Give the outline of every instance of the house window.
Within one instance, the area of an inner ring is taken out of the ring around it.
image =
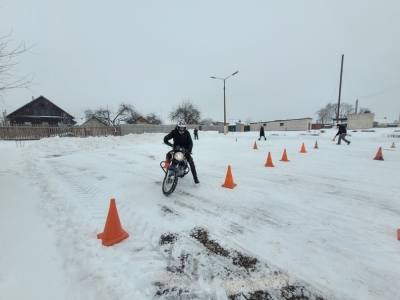
[[[284,123],[280,123],[280,126],[284,126]]]
[[[31,122],[24,122],[24,125],[29,126],[33,125],[32,124]]]
[[[42,122],[42,126],[49,126],[49,123],[47,122]]]
[[[264,125],[263,123],[263,126],[267,126],[266,122]]]
[[[40,105],[41,108],[44,108],[45,106],[44,102],[43,104],[42,102]]]

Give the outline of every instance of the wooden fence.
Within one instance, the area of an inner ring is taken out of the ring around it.
[[[92,127],[82,126],[17,126],[0,126],[0,139],[7,140],[38,140],[42,138],[59,136],[60,137],[77,137],[100,136],[117,136],[121,135],[121,130],[120,126],[99,126],[97,127],[91,126]]]

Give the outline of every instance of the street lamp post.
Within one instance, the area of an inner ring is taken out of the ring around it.
[[[213,77],[210,78],[223,80],[224,84],[224,89],[223,87],[224,91],[224,133],[226,136],[226,104],[225,87],[225,80],[234,75],[238,73],[238,71],[235,72],[229,76],[225,78],[220,78],[211,76]]]

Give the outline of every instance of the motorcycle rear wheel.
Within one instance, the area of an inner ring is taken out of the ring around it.
[[[176,173],[172,170],[167,170],[162,186],[162,190],[164,195],[168,196],[168,195],[172,194],[176,187],[178,181],[178,177]]]

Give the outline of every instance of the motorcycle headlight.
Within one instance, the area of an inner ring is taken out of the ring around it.
[[[182,152],[178,152],[174,154],[174,158],[178,161],[182,161],[184,158],[184,156]]]

